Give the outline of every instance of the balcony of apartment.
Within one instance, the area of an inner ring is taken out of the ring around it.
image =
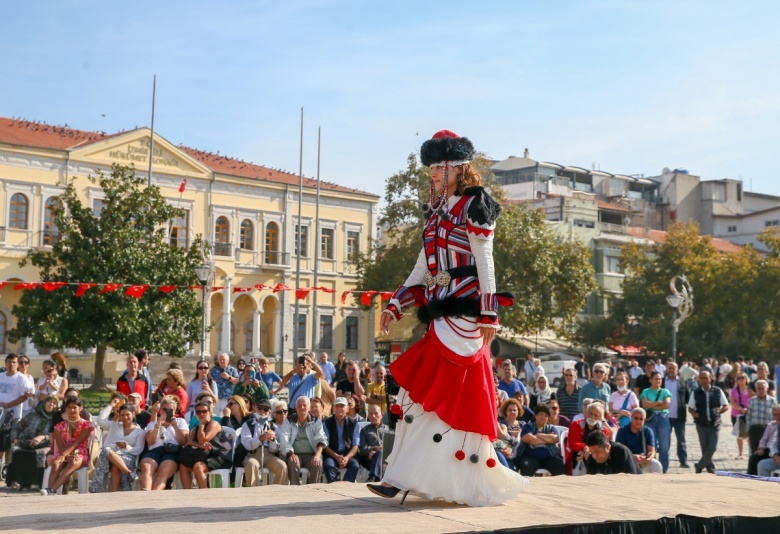
[[[259,256],[263,259],[262,263],[264,267],[267,267],[281,269],[287,268],[292,266],[290,260],[290,252],[285,252],[270,250],[266,250]]]
[[[229,242],[211,242],[212,254],[216,257],[224,259],[233,257],[233,244]]]

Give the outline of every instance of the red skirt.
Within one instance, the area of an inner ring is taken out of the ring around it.
[[[488,346],[484,346],[474,355],[464,357],[447,348],[435,334],[434,328],[430,328],[424,337],[412,346],[390,365],[390,370],[397,383],[407,391],[412,401],[421,404],[425,410],[435,412],[445,423],[458,430],[480,434],[488,437],[492,443],[497,437],[497,406],[491,359]]]

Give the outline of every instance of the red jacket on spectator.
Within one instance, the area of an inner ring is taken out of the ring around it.
[[[571,466],[570,457],[575,455],[584,449],[585,445],[584,441],[585,437],[585,429],[586,423],[585,418],[572,422],[569,428],[567,453],[566,462],[567,466]],[[603,421],[601,430],[611,442],[612,438],[612,433],[608,425]]]
[[[117,391],[127,396],[131,393],[135,392],[141,394],[141,409],[145,409],[146,405],[147,392],[150,386],[149,382],[143,374],[139,373],[138,374],[134,382],[134,386],[132,391],[126,374],[117,379]]]

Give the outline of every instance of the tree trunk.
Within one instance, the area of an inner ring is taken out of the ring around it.
[[[92,391],[103,391],[107,390],[104,381],[105,375],[104,371],[105,357],[108,346],[100,345],[96,347],[93,377],[92,383],[88,389]]]

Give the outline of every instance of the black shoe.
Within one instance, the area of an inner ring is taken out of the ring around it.
[[[687,463],[681,462],[680,465],[681,468],[689,469],[690,467]]]
[[[708,466],[704,469],[710,474],[715,474],[715,470],[713,466]]]
[[[698,466],[700,465],[695,465],[695,473],[698,474],[702,473],[702,467]]]
[[[367,488],[371,491],[377,495],[387,498],[394,498],[401,490],[398,488],[390,486],[384,486],[380,484],[367,484]],[[400,505],[401,504],[402,506],[409,492],[408,490],[403,493]]]

